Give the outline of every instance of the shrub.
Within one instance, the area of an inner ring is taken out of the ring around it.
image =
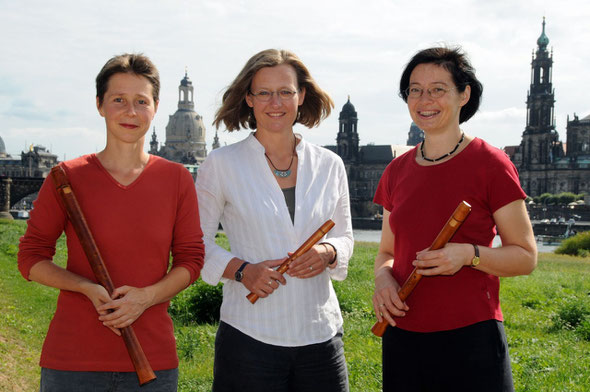
[[[556,200],[557,198],[557,203],[561,205],[566,205],[576,200],[577,200],[577,195],[573,193],[569,192],[563,192],[555,196]]]
[[[554,195],[550,193],[544,193],[539,196],[534,198],[534,199],[536,203],[548,204],[552,204],[551,201],[553,201],[554,197]]]
[[[583,339],[587,341],[590,341],[590,317],[586,316],[586,318],[580,323],[576,329],[576,333]]]
[[[555,251],[555,253],[560,254],[567,254],[576,256],[579,255],[581,256],[585,253],[581,250],[585,250],[587,256],[587,253],[590,249],[590,231],[578,233],[574,236],[563,241],[560,245]]]
[[[565,303],[552,318],[553,322],[553,329],[576,329],[583,322],[590,313],[590,311],[585,303],[580,300],[572,300]]]
[[[183,324],[198,323],[196,324],[211,323],[219,322],[219,316],[222,299],[222,284],[215,286],[208,285],[200,279],[191,286],[179,294],[172,300],[169,308],[169,312],[172,318],[177,322]]]
[[[566,205],[574,201],[579,200],[583,200],[584,196],[584,193],[580,194],[576,194],[569,192],[563,192],[558,194],[544,193],[539,196],[534,197],[533,201],[538,204],[552,205],[556,204],[557,205]]]

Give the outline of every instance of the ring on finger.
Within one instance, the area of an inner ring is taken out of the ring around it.
[[[270,285],[271,287],[272,282],[270,279],[268,282],[269,287]]]
[[[313,270],[313,266],[310,266],[309,269],[311,272]]]

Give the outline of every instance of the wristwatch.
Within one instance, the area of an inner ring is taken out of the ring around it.
[[[470,266],[473,267],[473,268],[478,266],[480,262],[479,251],[478,245],[474,244],[471,245],[474,247],[475,255],[472,260]]]
[[[245,261],[242,264],[235,273],[234,275],[235,279],[237,282],[241,282],[243,278],[243,271],[247,264],[248,266],[249,262]]]

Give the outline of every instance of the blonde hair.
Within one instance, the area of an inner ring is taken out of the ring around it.
[[[305,98],[303,103],[299,108],[298,116],[296,121],[310,128],[319,125],[322,120],[329,116],[334,105],[329,95],[319,87],[302,61],[293,53],[287,50],[267,49],[256,54],[250,58],[238,75],[224,93],[221,107],[217,110],[213,124],[217,129],[223,121],[228,131],[238,130],[242,128],[257,129],[257,124],[251,108],[247,105],[245,98],[250,90],[252,81],[255,75],[260,69],[285,64],[291,65],[296,72],[299,89],[305,89]]]

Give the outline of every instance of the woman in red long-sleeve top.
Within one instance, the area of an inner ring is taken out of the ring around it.
[[[143,152],[144,138],[158,107],[159,79],[157,68],[143,55],[125,54],[109,59],[97,77],[97,109],[106,122],[107,144],[103,151],[61,163],[66,172],[116,288],[111,298],[95,278],[50,177],[43,184],[28,223],[27,231],[21,239],[18,260],[19,269],[25,278],[60,290],[56,311],[45,340],[41,356],[41,391],[83,391],[98,385],[123,391],[136,390],[139,385],[119,330],[132,324],[158,380],[143,386],[141,391],[177,391],[178,363],[172,321],[167,312],[170,299],[197,279],[203,264],[204,250],[199,220],[196,194],[191,175],[183,166]],[[64,230],[67,237],[68,257],[66,269],[52,263],[56,241]],[[169,270],[170,253],[173,264]]]

